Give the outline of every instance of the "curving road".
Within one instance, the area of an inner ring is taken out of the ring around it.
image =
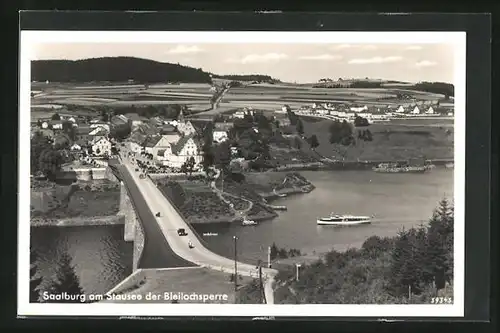
[[[155,217],[157,224],[168,244],[175,254],[187,261],[200,266],[228,273],[234,273],[234,260],[216,254],[206,248],[195,235],[192,235],[192,229],[175,208],[148,177],[144,179],[139,178],[139,172],[136,172],[134,167],[125,157],[122,160],[123,165],[119,166],[120,171],[131,190],[137,190],[137,194],[133,193],[134,197],[140,195],[147,205],[151,214],[161,211],[161,217]],[[277,272],[275,269],[263,268],[262,275],[266,282],[265,286],[267,303],[273,303],[272,286],[272,282]],[[258,270],[256,266],[244,263],[237,262],[237,266],[238,274],[258,278]],[[191,234],[187,236],[179,236],[176,230],[180,228],[184,228]],[[194,246],[193,250],[189,248],[188,243],[190,240]]]
[[[190,267],[196,265],[183,259],[176,254],[169,245],[156,221],[156,218],[149,208],[145,200],[131,176],[124,166],[116,163],[114,166],[120,173],[120,175],[126,186],[135,210],[144,231],[144,247],[137,267],[142,269],[153,268]]]

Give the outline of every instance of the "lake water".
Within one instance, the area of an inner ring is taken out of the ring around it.
[[[217,232],[218,236],[204,237],[213,251],[233,258],[234,244],[233,236],[237,236],[238,257],[243,261],[254,262],[260,259],[267,260],[267,247],[275,242],[278,247],[295,248],[311,255],[312,251],[323,252],[333,249],[344,250],[350,247],[359,247],[371,235],[393,236],[404,227],[408,228],[428,221],[441,198],[453,199],[453,169],[435,169],[425,174],[387,174],[368,171],[313,171],[301,173],[317,187],[311,193],[294,195],[274,201],[274,205],[287,205],[288,211],[279,212],[279,217],[272,220],[262,222],[256,226],[233,225],[224,227],[218,226],[197,227],[202,232]],[[316,218],[327,216],[332,212],[346,214],[374,216],[372,224],[347,227],[327,226],[317,226]]]
[[[272,220],[262,222],[258,225],[245,227],[238,225],[223,226],[217,225],[197,227],[199,232],[216,232],[219,236],[205,237],[209,247],[215,252],[233,258],[234,249],[233,235],[237,236],[238,259],[246,262],[255,263],[259,260],[267,260],[267,247],[274,242],[280,247],[295,248],[309,254],[313,251],[323,252],[333,248],[341,250],[351,247],[359,246],[371,235],[393,236],[403,227],[407,228],[427,221],[440,200],[445,197],[452,198],[453,192],[453,170],[443,169],[435,169],[425,174],[385,174],[368,171],[313,171],[301,173],[317,187],[310,193],[291,196],[277,200],[272,204],[288,206],[288,211],[279,212],[279,216]],[[103,293],[107,292],[132,272],[133,243],[123,241],[123,226],[86,226],[84,227],[54,227],[32,228],[32,245],[39,256],[38,265],[41,275],[45,278],[42,288],[48,286],[55,274],[61,254],[67,252],[71,257],[81,284],[86,293]],[[376,216],[372,224],[348,227],[317,226],[316,218],[329,215],[333,211],[340,213]]]
[[[116,285],[132,272],[133,243],[123,241],[124,231],[124,226],[84,226],[80,227],[43,227],[31,228],[31,244],[38,257],[37,264],[39,274],[44,278],[40,289],[45,290],[51,283],[54,278],[58,268],[58,261],[62,254],[66,253],[70,255],[81,285],[85,293],[105,293]]]

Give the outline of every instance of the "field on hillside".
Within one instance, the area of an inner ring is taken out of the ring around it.
[[[415,124],[409,126],[405,124],[373,124],[367,127],[356,128],[353,135],[357,138],[358,131],[369,129],[373,136],[373,141],[364,141],[360,139],[356,139],[356,145],[347,147],[335,144],[330,144],[329,139],[329,128],[331,121],[325,120],[315,122],[303,121],[306,136],[317,135],[320,145],[316,149],[317,152],[325,157],[349,161],[364,160],[404,160],[412,158],[445,159],[454,157],[454,128],[445,124],[441,126],[430,126],[423,124]]]
[[[288,104],[293,109],[316,102],[323,103],[331,102],[344,103],[360,103],[368,105],[381,106],[407,104],[413,103],[413,100],[399,100],[397,94],[404,94],[409,95],[417,100],[422,101],[435,101],[441,99],[443,95],[405,89],[387,88],[317,88],[313,88],[309,85],[273,84],[253,84],[247,86],[231,88],[224,96],[219,106],[229,108],[233,107],[238,108],[250,106],[254,108],[273,110],[279,108],[284,104]]]
[[[210,99],[213,94],[210,84],[152,84],[147,87],[139,84],[117,84],[95,83],[82,84],[60,83],[32,83],[33,96],[31,100],[32,108],[40,109],[55,109],[67,105],[75,105],[85,107],[100,106],[104,105],[109,106],[185,104],[192,110],[201,111],[210,110]],[[241,87],[230,88],[224,95],[218,109],[207,111],[207,116],[225,112],[229,110],[247,107],[264,110],[277,110],[287,103],[293,110],[315,102],[322,103],[330,102],[345,103],[361,103],[367,105],[381,106],[407,104],[412,103],[412,100],[399,100],[397,94],[405,94],[421,101],[435,101],[441,99],[442,95],[399,88],[313,88],[312,85],[279,83],[281,84],[247,84]]]
[[[32,91],[36,93],[31,100],[32,106],[39,108],[49,105],[56,108],[62,105],[69,105],[94,106],[105,105],[109,106],[171,104],[187,104],[196,109],[205,110],[210,107],[209,100],[213,94],[210,90],[210,84],[152,84],[147,89],[144,85],[132,84],[129,85],[125,84],[106,85],[101,83],[87,84],[73,84],[53,83],[45,84],[37,83],[32,85]]]

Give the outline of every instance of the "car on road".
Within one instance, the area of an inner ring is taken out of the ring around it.
[[[159,212],[155,214],[156,217],[160,217],[161,216],[160,212]]]
[[[137,168],[134,170],[137,172],[140,170]]]
[[[188,234],[185,230],[184,228],[181,228],[177,229],[177,232],[179,236],[187,236]]]

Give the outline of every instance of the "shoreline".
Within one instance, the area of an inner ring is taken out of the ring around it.
[[[323,171],[327,170],[350,171],[371,171],[372,168],[382,163],[404,163],[408,160],[385,160],[349,161],[331,160],[327,158],[322,158],[321,162],[309,163],[300,163],[277,167],[269,172],[298,171]],[[438,167],[449,168],[445,165],[455,163],[453,158],[446,159],[424,160],[428,163]]]

